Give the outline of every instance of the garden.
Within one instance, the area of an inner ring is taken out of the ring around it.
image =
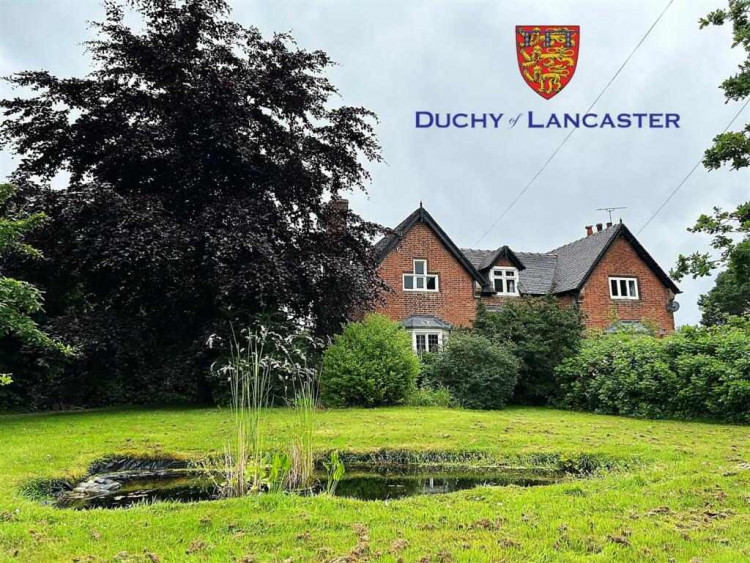
[[[264,329],[237,331],[214,370],[227,398],[218,408],[133,408],[0,416],[5,454],[0,462],[0,558],[11,560],[142,561],[203,560],[272,561],[338,561],[613,560],[686,560],[737,561],[749,557],[750,439],[746,425],[654,419],[682,417],[747,422],[750,340],[746,324],[738,318],[722,327],[684,329],[666,339],[629,331],[584,337],[575,311],[543,299],[519,301],[499,314],[480,310],[475,329],[452,334],[441,353],[416,357],[405,329],[378,314],[350,324],[328,345],[303,334],[285,337]],[[558,341],[551,344],[541,327],[552,306],[557,310]],[[568,350],[549,375],[530,358],[551,363],[562,349]],[[537,404],[543,399],[556,406],[596,412],[574,412]],[[515,332],[518,326],[530,324],[541,330]]]
[[[21,94],[1,101],[0,147],[13,155],[16,168],[0,192],[0,561],[146,562],[189,561],[451,562],[456,561],[750,561],[750,248],[750,204],[700,217],[693,231],[712,235],[716,256],[698,253],[679,257],[674,276],[704,276],[721,267],[714,289],[700,299],[704,322],[666,335],[614,318],[607,332],[586,331],[581,311],[549,297],[518,296],[492,312],[479,306],[472,328],[454,328],[437,351],[415,354],[405,328],[374,311],[388,289],[379,275],[375,242],[386,230],[341,205],[342,194],[363,192],[372,178],[366,166],[384,161],[375,131],[378,116],[364,107],[344,105],[328,75],[334,63],[324,51],[300,48],[288,32],[265,36],[256,28],[235,23],[224,0],[111,0],[85,45],[92,66],[81,76],[59,78],[46,71],[19,71],[4,79]],[[747,167],[747,138],[729,131],[706,153],[706,167]],[[737,38],[747,37],[747,2],[730,2],[730,9],[709,13],[701,26],[732,23]],[[744,97],[731,79],[723,86],[730,97]]]
[[[145,502],[128,508],[79,510],[57,508],[43,490],[33,491],[33,484],[49,479],[80,480],[95,462],[115,454],[146,458],[198,459],[210,452],[221,453],[234,424],[230,411],[210,408],[108,409],[97,411],[2,416],[3,455],[0,461],[0,561],[368,561],[584,560],[590,558],[612,561],[740,561],[748,558],[750,474],[747,427],[712,423],[645,420],[532,407],[512,407],[498,412],[430,407],[335,409],[318,412],[314,435],[315,455],[324,458],[332,450],[376,457],[383,452],[408,452],[432,462],[440,459],[515,467],[591,467],[591,473],[544,486],[477,487],[446,494],[421,495],[389,501],[371,501],[326,495],[262,494],[205,502]],[[284,446],[296,418],[288,409],[271,410],[266,430],[269,448]]]

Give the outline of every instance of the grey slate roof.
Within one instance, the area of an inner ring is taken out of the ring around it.
[[[553,282],[554,293],[561,293],[581,288],[615,239],[621,236],[630,244],[641,259],[647,264],[660,280],[676,294],[682,292],[666,273],[650,255],[625,225],[621,223],[550,251],[558,256],[558,263]]]
[[[624,224],[619,223],[557,248],[547,253],[514,252],[506,246],[493,250],[469,249],[458,249],[427,212],[420,207],[389,234],[375,245],[381,261],[417,220],[423,220],[429,224],[448,248],[471,273],[487,291],[492,288],[486,273],[499,257],[507,257],[519,270],[519,291],[523,294],[533,295],[556,294],[578,290],[582,287],[609,247],[618,236],[624,237],[667,287],[675,293],[681,293],[677,286],[653,259]]]
[[[550,251],[557,256],[557,267],[554,275],[553,286],[555,294],[577,289],[581,286],[606,249],[622,230],[623,224],[618,224]]]
[[[437,317],[429,315],[415,315],[401,321],[401,323],[405,328],[414,329],[439,329],[450,330],[451,326],[449,323]]]
[[[520,252],[516,252],[515,255],[525,268],[519,268],[519,291],[524,294],[541,295],[552,292],[552,284],[557,257],[551,254]],[[493,265],[486,262],[497,252],[492,250],[461,249],[465,256],[476,266],[480,269],[485,269]]]
[[[553,292],[553,278],[558,261],[556,256],[552,254],[519,252],[515,255],[525,264],[526,269],[519,272],[519,289],[521,293],[535,295],[542,295]]]

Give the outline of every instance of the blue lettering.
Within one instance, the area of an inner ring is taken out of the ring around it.
[[[617,121],[618,119],[618,126],[621,128],[629,128],[631,125],[631,120],[629,114],[618,114]]]
[[[458,119],[462,117],[464,118],[468,118],[468,114],[464,113],[458,113],[453,116],[453,123],[454,127],[460,128],[464,128],[468,126],[468,123],[464,122],[461,123],[463,124],[459,124]]]
[[[580,118],[579,114],[575,114],[575,116],[565,113],[564,116],[564,127],[567,128],[570,126],[577,128],[579,127]]]
[[[477,123],[481,123],[482,124],[482,128],[486,128],[487,127],[487,123],[486,114],[481,114],[481,118],[478,118],[476,114],[472,114],[471,117],[471,127],[474,129]]]
[[[608,126],[611,128],[615,127],[613,120],[610,114],[608,113],[606,114],[605,114],[601,122],[600,127],[601,128]]]
[[[544,124],[535,124],[533,120],[533,113],[532,111],[528,111],[528,127],[531,128],[544,128]]]
[[[633,116],[637,118],[637,124],[638,128],[642,128],[643,126],[643,119],[648,114],[642,113],[634,113]]]
[[[661,120],[662,114],[649,114],[649,127],[652,128],[661,128],[663,127],[660,120]]]
[[[497,128],[499,127],[499,124],[504,114],[502,113],[496,115],[492,113],[489,113],[489,115],[492,120],[494,124],[494,127]]]
[[[598,114],[588,113],[584,115],[582,119],[584,127],[590,128],[594,127],[598,127],[596,123],[591,124],[588,122],[588,118],[592,118],[596,121],[597,115]]]
[[[436,113],[438,114],[435,114],[435,125],[439,128],[446,128],[450,127],[450,114],[445,114],[446,118],[444,124],[441,124],[440,119],[440,113]]]
[[[433,122],[433,115],[431,112],[423,111],[416,111],[416,128],[428,128],[432,126]],[[423,125],[420,119],[422,116],[426,116],[429,118],[429,122]]]
[[[555,127],[560,128],[560,123],[555,113],[551,114],[546,126],[549,128],[550,127],[554,125]]]
[[[666,113],[666,127],[669,128],[670,124],[675,126],[676,128],[680,128],[679,121],[680,117],[679,114]]]

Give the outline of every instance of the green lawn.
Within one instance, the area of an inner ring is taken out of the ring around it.
[[[482,451],[501,461],[529,460],[546,453],[571,457],[583,454],[618,460],[638,460],[631,467],[589,479],[536,488],[479,488],[446,495],[424,496],[389,502],[368,502],[336,498],[306,498],[278,495],[191,504],[163,503],[118,510],[71,511],[54,508],[22,496],[18,490],[32,478],[82,475],[90,462],[105,455],[123,452],[196,456],[220,449],[231,428],[229,412],[211,409],[106,410],[75,413],[0,416],[0,561],[369,561],[670,561],[750,561],[750,428],[730,425],[640,420],[530,408],[514,408],[500,412],[397,408],[389,409],[323,411],[317,417],[316,448],[364,452],[381,449]],[[291,416],[279,409],[270,415],[269,441],[281,443]]]

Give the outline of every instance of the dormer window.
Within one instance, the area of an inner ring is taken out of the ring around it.
[[[413,272],[403,274],[403,291],[420,291],[435,292],[439,291],[439,280],[437,274],[428,274],[427,260],[423,259],[415,259],[413,262]]]
[[[510,267],[497,267],[492,269],[492,282],[495,293],[499,295],[518,295],[518,269]]]

